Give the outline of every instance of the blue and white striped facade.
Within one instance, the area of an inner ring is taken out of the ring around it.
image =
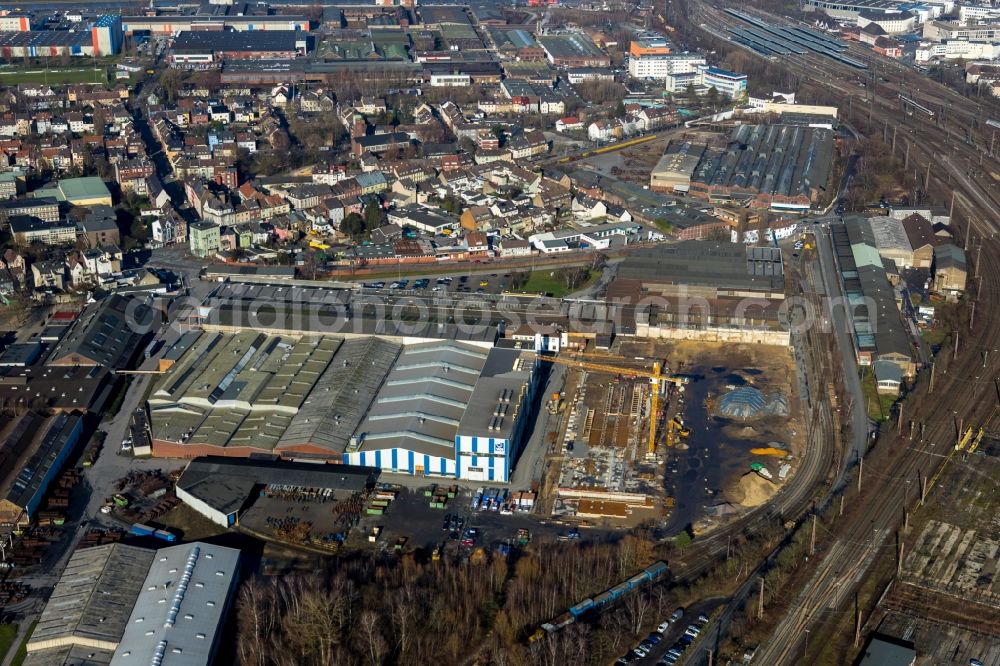
[[[456,439],[456,458],[459,478],[479,481],[508,482],[514,456],[511,445],[511,441],[505,438],[494,438],[458,435]]]
[[[531,431],[538,380],[537,361],[530,352],[532,345],[519,343],[517,348],[494,347],[487,353],[455,342],[411,345],[399,358],[342,458],[345,464],[375,467],[389,473],[503,483],[508,482],[518,455]]]
[[[454,458],[448,457],[433,456],[407,449],[399,448],[369,450],[343,454],[344,464],[360,465],[379,468],[385,472],[406,474],[420,476],[435,476],[452,477],[456,476],[456,462]]]

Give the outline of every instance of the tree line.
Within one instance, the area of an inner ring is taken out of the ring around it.
[[[615,543],[547,544],[505,557],[494,553],[478,558],[430,560],[423,552],[411,553],[399,557],[360,555],[335,560],[327,570],[296,573],[280,578],[254,577],[244,583],[238,595],[239,662],[245,666],[314,666],[368,664],[478,663],[511,666],[606,663],[631,647],[639,633],[666,615],[677,604],[662,584],[629,596],[617,611],[604,614],[593,623],[581,623],[555,635],[530,643],[526,640],[540,624],[565,612],[568,607],[623,581],[659,558],[653,541],[644,536],[627,534]]]

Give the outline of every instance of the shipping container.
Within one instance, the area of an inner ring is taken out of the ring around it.
[[[137,536],[150,536],[154,534],[157,530],[151,526],[139,523],[136,523],[131,526],[130,533]]]

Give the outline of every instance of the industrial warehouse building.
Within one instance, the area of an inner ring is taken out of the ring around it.
[[[717,146],[687,141],[672,142],[660,161],[651,172],[650,189],[664,192],[684,192],[712,203],[741,205],[784,212],[806,213],[827,189],[831,171],[834,134],[830,129],[785,124],[767,125],[744,125],[733,128],[724,145]]]
[[[406,347],[375,398],[374,404],[345,452],[344,462],[402,473],[453,476],[465,479],[507,482],[531,421],[538,380],[535,354],[516,345],[496,347],[488,351],[454,342],[420,344]]]
[[[615,279],[609,286],[607,297],[637,302],[644,300],[650,305],[636,313],[636,334],[642,337],[790,345],[789,328],[783,314],[785,294],[784,267],[780,248],[749,246],[739,243],[692,240],[635,250],[620,265]]]
[[[251,504],[254,497],[266,486],[291,487],[332,492],[335,499],[343,499],[357,493],[363,493],[374,489],[380,470],[339,464],[322,465],[276,459],[248,458],[227,458],[216,455],[192,459],[176,483],[177,498],[219,526],[228,527],[238,524],[241,512]]]
[[[917,359],[907,328],[904,324],[897,304],[895,291],[886,273],[886,261],[879,255],[874,234],[867,219],[850,216],[841,223],[830,226],[835,258],[844,294],[851,306],[848,315],[853,328],[855,349],[859,365],[873,365],[880,361],[892,362],[899,367],[904,378],[914,376],[917,369]]]
[[[207,666],[213,663],[222,633],[222,627],[231,605],[239,578],[240,550],[200,542],[158,549],[144,580],[120,642],[111,661],[111,666],[123,666],[155,664],[159,666]]]
[[[58,581],[28,642],[25,666],[118,666],[158,664],[165,666],[206,666],[213,662],[239,577],[240,550],[196,542],[154,550],[118,543],[76,550]]]
[[[13,467],[6,469],[8,475],[4,482],[5,497],[0,502],[0,534],[6,535],[18,525],[28,523],[40,507],[43,498],[49,486],[60,472],[79,441],[83,428],[83,420],[80,416],[63,413],[47,421],[40,443],[21,468]],[[10,437],[3,444],[3,449],[26,450],[31,444],[25,442],[24,437],[32,438],[39,430],[21,431],[16,426]],[[27,424],[37,424],[37,418],[33,417]]]
[[[7,59],[29,57],[58,56],[62,55],[96,57],[115,55],[122,49],[123,33],[120,16],[106,15],[98,18],[91,23],[82,25],[73,30],[21,30],[14,32],[0,31],[0,57]]]
[[[124,632],[128,617],[139,595],[140,587],[156,554],[153,550],[117,543],[76,550],[56,585],[28,642],[25,666],[59,666],[71,664],[108,664]]]
[[[293,58],[297,56],[306,54],[308,43],[306,33],[292,30],[273,30],[264,32],[210,31],[186,31],[179,34],[174,41],[170,50],[170,63],[176,66],[206,66],[220,63],[223,60],[249,60]]]
[[[498,327],[501,320],[497,313],[484,310],[482,320],[473,325],[460,325],[446,313],[443,317],[438,307],[427,307],[422,318],[415,320],[393,315],[392,311],[377,306],[378,298],[362,302],[351,289],[336,286],[324,287],[244,283],[236,281],[237,276],[231,276],[230,281],[223,284],[193,312],[187,322],[190,326],[206,330],[233,333],[247,330],[266,331],[276,335],[324,334],[347,338],[375,336],[400,343],[430,339],[448,339],[466,342],[486,348],[492,347],[499,335]]]
[[[156,315],[144,299],[118,294],[113,295],[87,306],[49,356],[45,364],[51,366],[99,366],[114,369],[122,369],[129,365],[136,355],[137,350],[152,329]]]
[[[573,34],[539,36],[538,40],[550,63],[557,66],[582,67],[602,67],[606,68],[610,66],[610,58],[585,34],[575,33]]]
[[[194,342],[185,338],[186,351],[166,371],[149,396],[154,455],[168,457],[278,455],[283,457],[332,461],[402,473],[500,481],[507,480],[533,416],[538,378],[533,345],[510,341],[493,348],[452,340],[409,340],[406,344],[378,337],[270,336],[253,330],[232,334],[205,332]]]
[[[210,32],[231,31],[245,32],[284,31],[309,31],[309,21],[305,16],[282,15],[238,15],[234,12],[230,15],[196,15],[122,16],[122,27],[126,34],[147,31],[154,34],[165,35],[187,31],[206,31]],[[238,5],[229,7],[213,5],[225,9],[237,9]]]

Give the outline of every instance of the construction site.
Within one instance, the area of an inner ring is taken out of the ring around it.
[[[793,473],[803,445],[804,428],[799,421],[794,362],[789,349],[772,346],[739,346],[701,343],[628,340],[616,343],[609,351],[581,354],[563,353],[556,362],[567,368],[564,390],[547,398],[547,409],[563,413],[559,429],[549,435],[543,505],[552,515],[601,526],[626,526],[665,520],[678,527],[702,531],[770,498]],[[732,403],[734,414],[717,411],[720,404]]]

